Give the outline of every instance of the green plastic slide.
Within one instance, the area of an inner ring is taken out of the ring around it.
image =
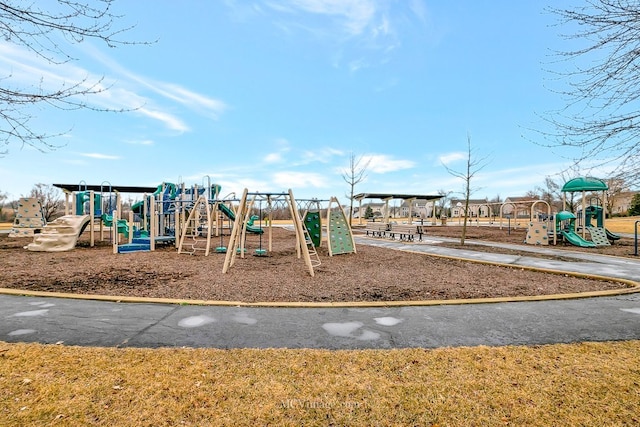
[[[581,247],[587,247],[589,248],[596,247],[595,243],[584,239],[573,231],[568,231],[564,230],[566,231],[561,231],[561,234],[565,237],[567,241],[573,245]]]
[[[123,234],[127,239],[129,236],[129,227],[126,220],[120,218],[117,223],[117,230],[119,234]],[[111,215],[103,214],[101,218],[102,218],[103,224],[108,227],[112,227],[113,219]]]
[[[256,234],[263,234],[264,230],[260,227],[253,226],[254,221],[259,218],[256,216],[252,216],[246,225],[246,231]],[[218,209],[226,215],[231,221],[235,221],[235,215],[233,211],[227,206],[221,203],[218,204]]]

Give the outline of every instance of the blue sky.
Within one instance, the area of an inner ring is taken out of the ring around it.
[[[541,138],[529,129],[546,129],[537,114],[560,107],[563,100],[546,88],[551,50],[565,49],[553,16],[544,11],[544,2],[479,1],[376,0],[160,1],[117,1],[115,13],[123,14],[121,26],[135,25],[125,38],[156,43],[112,49],[93,41],[67,48],[79,60],[53,67],[16,46],[0,41],[0,75],[11,74],[26,85],[58,83],[85,77],[92,81],[103,77],[110,90],[89,100],[96,107],[135,109],[124,113],[37,109],[31,125],[38,130],[65,134],[51,141],[62,146],[45,154],[31,148],[9,145],[9,154],[0,159],[0,190],[15,198],[28,193],[35,183],[77,183],[155,186],[164,181],[201,185],[207,177],[222,186],[222,193],[249,191],[285,191],[291,187],[298,198],[337,196],[344,204],[349,189],[341,175],[348,168],[351,152],[370,161],[366,180],[356,187],[356,192],[380,192],[434,194],[440,189],[460,194],[464,185],[448,173],[443,164],[454,170],[464,170],[468,134],[476,157],[487,158],[487,165],[473,178],[474,198],[518,196],[543,184],[544,177],[562,171],[571,153],[555,153],[530,141]]]

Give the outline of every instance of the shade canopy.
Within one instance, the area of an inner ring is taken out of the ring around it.
[[[608,190],[607,184],[602,180],[597,178],[589,177],[579,177],[566,182],[561,191],[564,192],[596,191],[601,191]]]
[[[69,192],[78,191],[85,191],[104,192],[117,191],[123,193],[152,193],[156,191],[158,187],[142,186],[119,186],[107,184],[95,185],[88,185],[84,184],[52,184],[53,186]]]

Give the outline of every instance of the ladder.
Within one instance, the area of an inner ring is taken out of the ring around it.
[[[205,196],[200,196],[194,205],[185,223],[182,227],[182,232],[178,248],[178,253],[186,253],[192,255],[196,254],[198,251],[203,252],[205,256],[209,255],[211,236],[211,218],[208,201]],[[190,239],[185,242],[186,238]]]
[[[312,240],[309,232],[305,224],[302,222],[302,227],[305,241],[307,246],[311,262],[312,267],[317,267],[321,265],[321,262],[315,246]]]

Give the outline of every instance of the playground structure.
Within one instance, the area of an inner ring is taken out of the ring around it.
[[[314,277],[314,267],[320,265],[320,261],[306,228],[303,223],[298,211],[294,196],[291,190],[286,193],[250,193],[245,188],[235,215],[238,220],[234,222],[229,241],[229,249],[226,253],[223,269],[223,273],[227,273],[230,268],[234,265],[237,255],[244,259],[247,227],[252,214],[252,209],[257,200],[267,202],[268,215],[272,213],[271,204],[280,199],[287,207],[291,216],[295,233],[297,259],[303,258],[305,264],[310,275]],[[268,224],[268,241],[269,253],[272,249],[271,230],[273,220],[269,217]],[[261,246],[256,254],[265,255]],[[260,246],[262,243],[262,233],[260,233]],[[252,196],[251,201],[248,196]]]
[[[607,230],[605,226],[605,221],[606,213],[604,207],[606,204],[606,192],[608,188],[607,184],[603,181],[599,179],[591,177],[579,177],[569,181],[562,187],[563,197],[563,212],[566,212],[566,193],[570,193],[581,192],[581,205],[578,211],[579,216],[576,216],[575,222],[569,221],[569,229],[570,237],[568,237],[569,242],[578,246],[586,247],[605,246],[609,246],[612,241],[620,240],[620,236]],[[591,197],[588,204],[586,198],[587,192],[596,193],[601,192],[602,196],[601,198],[597,196]],[[596,221],[595,226],[592,220]],[[588,232],[590,239],[587,239]]]
[[[226,274],[235,263],[238,256],[244,259],[247,252],[247,232],[258,235],[259,247],[254,250],[254,256],[264,256],[269,254],[273,251],[272,242],[273,213],[276,209],[288,211],[295,235],[296,255],[298,259],[302,258],[309,274],[314,277],[314,268],[322,265],[316,249],[322,245],[323,230],[321,216],[321,200],[315,199],[297,202],[291,189],[284,193],[250,193],[245,188],[234,213],[225,203],[215,202],[212,212],[222,211],[233,223],[229,238],[228,247],[221,245],[215,252],[226,254],[222,272]],[[329,256],[356,252],[355,242],[344,211],[335,197],[328,200],[326,239]],[[266,227],[266,248],[262,246]],[[213,215],[208,214],[209,222]],[[210,251],[204,249],[205,255]],[[214,229],[209,224],[208,229]],[[207,217],[206,213],[200,217]],[[254,224],[257,219],[259,224]]]
[[[73,249],[84,231],[89,230],[89,246],[95,246],[96,234],[101,241],[108,238],[113,247],[113,254],[140,251],[153,251],[158,243],[174,243],[179,253],[195,254],[201,252],[206,256],[210,253],[214,239],[220,238],[214,252],[245,256],[247,232],[259,236],[259,245],[254,254],[263,257],[272,251],[272,238],[271,234],[273,205],[285,206],[289,212],[296,234],[298,258],[303,256],[312,276],[314,267],[321,264],[316,250],[322,243],[323,229],[321,217],[321,202],[328,202],[326,236],[329,254],[356,253],[354,240],[343,210],[335,198],[325,201],[314,199],[297,203],[290,189],[288,193],[247,193],[243,199],[235,199],[235,193],[220,198],[220,185],[212,184],[207,176],[207,184],[187,187],[183,184],[163,183],[155,187],[112,186],[109,182],[91,186],[83,182],[76,185],[52,184],[63,190],[65,197],[65,215],[50,223],[42,226],[42,230],[26,248],[32,251],[64,251]],[[133,204],[127,214],[122,207],[122,193],[143,193],[143,199]],[[234,261],[232,256],[225,265],[225,273]],[[224,243],[224,235],[229,236],[229,252]],[[263,234],[267,240],[267,247],[263,249]],[[305,202],[304,216],[299,213]],[[38,201],[31,201],[36,209]]]
[[[120,205],[119,191],[134,192],[140,191],[140,187],[122,187],[114,188],[108,183],[104,183],[99,186],[88,186],[85,182],[75,185],[53,184],[65,193],[64,215],[43,227],[40,234],[34,235],[34,241],[26,247],[32,251],[61,251],[70,250],[74,248],[80,235],[88,228],[90,232],[90,246],[95,246],[95,232],[99,231],[101,241],[105,238],[106,227],[110,227],[109,218],[105,212],[110,211]],[[118,221],[116,227],[125,232],[126,224]],[[143,191],[149,189],[143,187]]]
[[[533,217],[533,205],[527,234],[526,243],[540,245],[556,244],[559,237],[573,245],[586,248],[591,248],[601,246],[608,246],[613,242],[620,239],[619,235],[611,232],[605,228],[605,221],[606,191],[608,187],[604,181],[591,177],[579,177],[569,181],[562,187],[563,197],[563,210],[552,215],[549,207],[548,213],[543,221],[535,221]],[[581,192],[581,205],[577,212],[579,216],[567,210],[566,193]],[[592,196],[588,204],[586,198],[587,192],[595,193],[602,192],[602,197]]]

